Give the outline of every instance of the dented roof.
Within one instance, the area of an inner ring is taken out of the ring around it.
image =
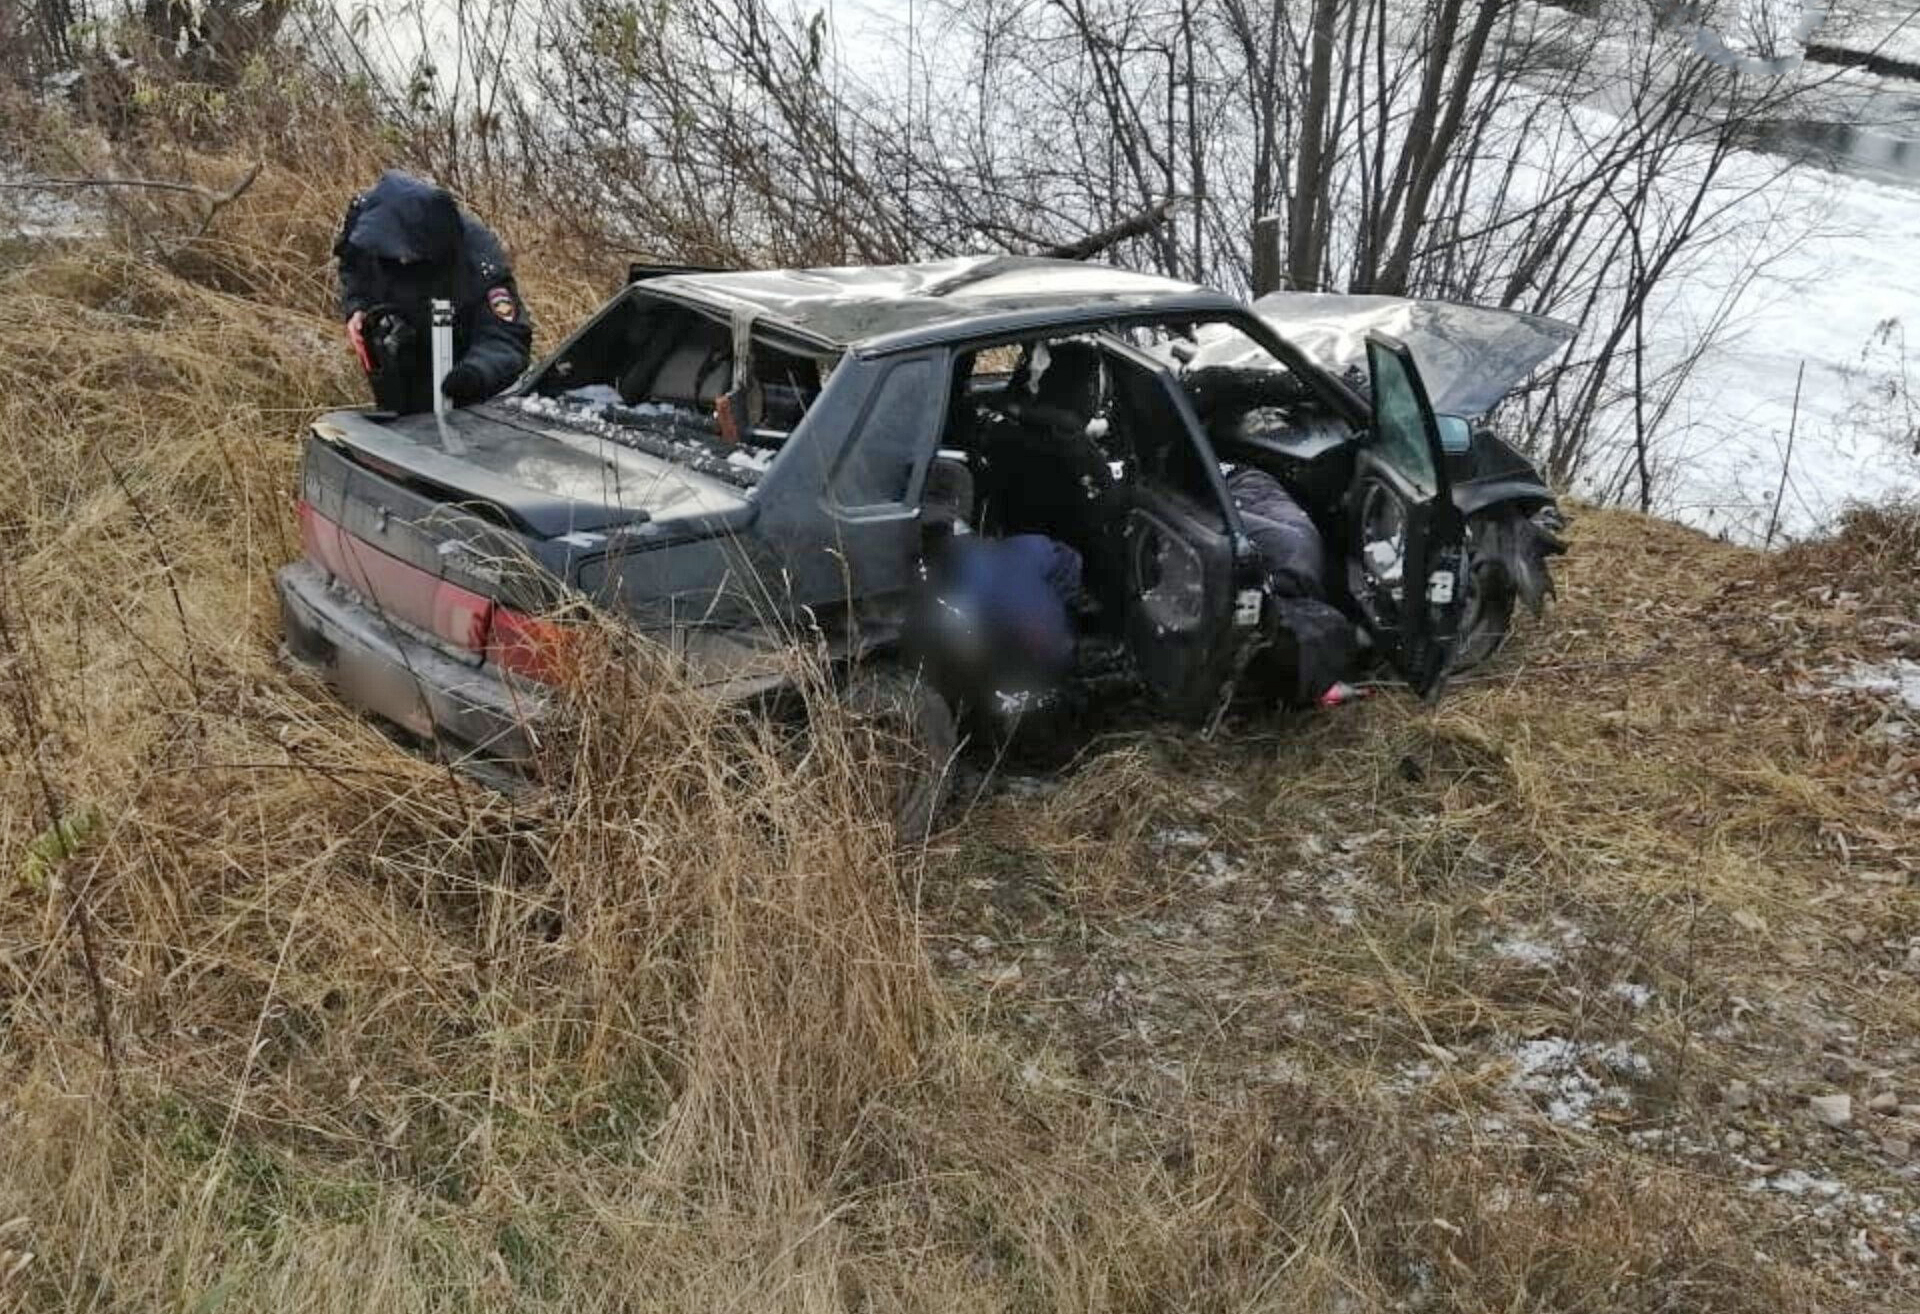
[[[699,302],[734,315],[745,312],[835,346],[886,351],[1023,328],[1040,323],[1097,322],[1104,318],[1169,313],[1215,313],[1245,309],[1229,296],[1194,284],[1085,262],[1016,256],[971,256],[915,264],[764,271],[676,273],[647,280],[643,290]]]

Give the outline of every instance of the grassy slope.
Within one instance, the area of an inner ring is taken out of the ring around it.
[[[1581,515],[1558,609],[1487,675],[1427,709],[1394,695],[1327,715],[1234,719],[1216,739],[1129,730],[1100,741],[1066,778],[990,788],[918,859],[890,857],[838,737],[798,760],[681,698],[658,671],[625,676],[580,749],[581,790],[519,812],[396,749],[277,667],[269,572],[292,552],[288,506],[301,415],[352,390],[324,312],[326,226],[339,198],[312,180],[271,169],[245,204],[168,272],[104,246],[7,255],[0,329],[0,707],[0,1299],[22,1309],[1668,1309],[1911,1308],[1919,1186],[1902,1152],[1920,1126],[1865,1106],[1881,1090],[1918,1102],[1915,757],[1873,726],[1882,704],[1802,693],[1807,670],[1899,645],[1919,594],[1913,521],[1864,521],[1842,542],[1769,560],[1626,514]],[[101,820],[66,859],[29,857],[50,817],[95,808]],[[597,281],[529,279],[549,323],[579,313]],[[1807,1095],[1851,1092],[1849,1127],[1816,1124]],[[97,1000],[109,1009],[118,1078],[102,1063]]]

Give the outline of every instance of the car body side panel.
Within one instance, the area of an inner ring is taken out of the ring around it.
[[[886,642],[896,635],[921,531],[917,509],[924,468],[938,440],[947,374],[945,351],[872,359],[850,356],[835,370],[806,417],[757,490],[756,550],[763,591],[785,623],[817,626],[830,635],[862,634],[857,643]],[[848,474],[856,458],[866,460],[876,452],[896,465],[899,477],[885,494],[853,497],[845,490],[864,481]],[[889,405],[901,383],[895,371],[913,369],[921,387],[908,398],[916,408],[903,417]]]

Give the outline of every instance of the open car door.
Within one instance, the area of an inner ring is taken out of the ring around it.
[[[1376,331],[1366,338],[1373,410],[1371,431],[1358,451],[1348,505],[1353,541],[1347,545],[1349,590],[1383,654],[1421,696],[1436,695],[1447,670],[1466,601],[1465,521],[1452,499],[1438,424],[1408,347]]]
[[[1187,395],[1165,367],[1127,344],[1105,337],[1100,343],[1110,365],[1118,434],[1129,458],[1121,492],[1122,515],[1118,526],[1126,644],[1143,682],[1171,714],[1193,720],[1205,718],[1215,707],[1236,667],[1237,646],[1250,640],[1250,633],[1236,626],[1235,512]]]

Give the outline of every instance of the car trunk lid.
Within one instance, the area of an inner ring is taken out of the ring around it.
[[[741,489],[567,420],[558,410],[526,411],[510,400],[454,411],[441,420],[430,414],[396,417],[357,412],[335,412],[314,424],[314,436],[348,454],[353,461],[442,501],[461,504],[543,539],[595,533],[663,518],[720,514],[736,509],[745,501]]]
[[[299,513],[304,556],[365,601],[381,617],[475,665],[486,662],[541,679],[551,672],[541,649],[558,647],[559,630],[537,619],[566,599],[565,584],[580,561],[604,551],[626,532],[656,533],[683,519],[697,526],[734,525],[752,510],[742,490],[598,435],[571,429],[562,417],[525,415],[489,406],[456,413],[442,427],[432,415],[395,418],[360,412],[336,412],[315,423],[306,458]]]

